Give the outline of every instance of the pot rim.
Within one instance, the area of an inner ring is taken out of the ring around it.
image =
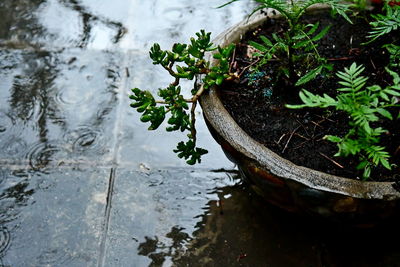
[[[296,181],[305,185],[313,189],[332,192],[357,198],[376,199],[392,200],[400,198],[400,193],[392,187],[393,182],[385,182],[363,181],[332,175],[306,167],[299,166],[280,156],[252,138],[237,124],[225,108],[219,98],[216,87],[212,87],[200,97],[200,103],[205,117],[210,124],[222,138],[226,140],[233,148],[243,154],[248,158],[257,161],[264,168],[273,174],[282,178]],[[226,46],[232,42],[237,43],[248,30],[251,30],[262,24],[268,18],[274,17],[277,18],[281,15],[271,15],[272,13],[268,11],[268,16],[259,12],[219,34],[213,41],[215,45]],[[207,56],[212,65],[218,61],[212,57],[210,52]],[[311,9],[326,9],[326,6],[319,6]]]

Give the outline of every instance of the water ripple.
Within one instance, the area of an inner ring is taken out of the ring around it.
[[[163,13],[164,18],[168,20],[173,22],[182,21],[182,20],[184,16],[184,12],[182,8],[175,7],[177,8],[171,7],[173,8],[166,8]]]
[[[88,101],[92,94],[88,93],[82,93],[82,91],[77,89],[72,88],[65,86],[66,87],[62,87],[56,92],[55,99],[56,102],[62,105],[78,105],[84,103]]]
[[[0,223],[5,223],[13,221],[17,218],[19,213],[15,207],[15,201],[7,197],[9,196],[2,194],[1,197],[2,198],[0,204],[1,202],[0,211]]]
[[[1,169],[0,170],[0,185],[4,183],[5,182],[7,178],[7,174],[5,170]]]
[[[66,139],[68,143],[72,145],[72,150],[80,154],[84,153],[102,153],[106,152],[106,144],[101,130],[94,128],[90,126],[79,126],[79,127],[67,133],[64,138]]]
[[[16,157],[20,158],[22,152],[26,150],[27,145],[25,141],[20,137],[22,132],[22,126],[16,122],[16,120],[11,117],[9,113],[5,112],[4,110],[0,110],[0,149],[1,153],[0,156],[5,156],[9,157],[10,156],[14,158]]]
[[[70,259],[70,254],[66,251],[63,250],[59,248],[49,248],[49,249],[43,252],[39,255],[38,260],[42,267],[43,266],[48,266],[61,265]]]
[[[6,112],[2,110],[0,110],[0,141],[2,138],[2,136],[11,135],[11,134],[15,135],[19,135],[21,131],[20,132],[20,127],[16,127],[17,125],[16,121]]]
[[[34,170],[44,170],[50,163],[56,161],[55,156],[66,153],[65,149],[56,143],[54,142],[49,142],[45,143],[41,142],[35,144],[31,146],[25,157],[29,162],[29,166]],[[60,160],[63,157],[59,157]]]
[[[7,156],[17,157],[23,153],[23,151],[26,151],[27,145],[26,141],[23,140],[23,139],[13,136],[12,135],[9,139],[5,140],[2,146],[1,145],[1,150],[3,155],[9,155]]]
[[[0,256],[2,256],[7,250],[10,244],[11,239],[10,234],[10,233],[6,227],[0,227]]]

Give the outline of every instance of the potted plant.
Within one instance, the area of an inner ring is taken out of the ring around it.
[[[255,0],[261,5],[254,10],[255,15],[225,32],[214,40],[219,46],[212,45],[210,34],[202,30],[187,44],[175,44],[171,51],[163,51],[157,43],[151,48],[150,56],[154,64],[159,64],[173,76],[174,80],[167,88],[159,90],[158,95],[163,100],[156,100],[149,92],[134,88],[130,97],[134,102],[130,105],[143,114],[140,120],[151,123],[149,130],[156,129],[169,114],[167,131],[187,131],[188,141],[179,143],[174,151],[189,164],[200,162],[205,150],[196,146],[195,109],[199,100],[211,133],[231,160],[237,163],[241,172],[268,201],[288,210],[308,213],[354,224],[373,224],[383,219],[396,216],[400,207],[400,194],[397,190],[395,176],[399,174],[398,162],[393,162],[391,158],[398,160],[399,148],[388,151],[381,144],[383,139],[388,143],[398,144],[398,129],[400,85],[399,69],[400,53],[399,38],[393,33],[400,28],[400,8],[396,2],[384,3],[382,11],[368,11],[365,2],[344,3],[334,0],[311,0],[286,2],[281,0]],[[274,125],[273,131],[279,138],[273,141],[278,144],[273,151],[256,135],[264,130],[255,129],[257,124],[240,126],[242,119],[235,116],[225,98],[228,94],[234,95],[232,103],[245,102],[244,117],[250,117],[252,106],[267,108],[264,116],[284,115],[284,119],[270,121],[266,119],[259,124]],[[327,46],[334,52],[343,41],[330,42],[331,23],[329,14],[342,17],[331,20],[346,26],[349,33],[354,19],[358,27],[366,21],[371,28],[367,31],[354,28],[359,34],[346,40],[349,54],[329,57],[325,50]],[[297,163],[288,147],[295,135],[316,147],[337,147],[336,152],[328,155],[319,151],[307,162]],[[190,79],[199,78],[191,92],[192,97],[187,99],[182,95],[179,83],[181,79]],[[314,132],[318,129],[319,138],[303,136],[296,131],[303,127],[306,134],[309,121],[314,125]],[[289,130],[275,130],[275,126],[294,119],[300,121],[298,126]],[[317,155],[325,159],[330,165],[324,170],[311,168]],[[347,177],[347,169],[338,162],[336,156],[344,156],[352,168],[351,179]],[[370,50],[382,57],[384,66],[376,67],[375,57],[368,55]],[[365,73],[365,67],[358,61],[365,62],[365,55],[369,56],[371,73]],[[383,182],[373,179],[382,169],[385,173]],[[317,4],[324,5],[310,15],[310,9]],[[244,101],[241,91],[250,96],[248,102]],[[238,42],[245,33],[250,40]],[[256,105],[255,99],[265,101],[264,105]],[[330,173],[334,166],[342,171]],[[264,12],[265,8],[273,8],[272,12]],[[320,117],[323,121],[314,121],[314,117]]]

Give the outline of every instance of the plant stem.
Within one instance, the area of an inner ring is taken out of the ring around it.
[[[288,52],[288,62],[289,76],[289,80],[291,84],[295,84],[297,76],[294,70],[293,50],[293,49],[291,45],[289,45]]]
[[[197,133],[195,125],[196,118],[195,117],[195,110],[197,105],[197,101],[192,103],[191,114],[191,124],[190,128],[191,132],[191,136],[195,146],[196,146],[196,144],[197,136],[196,138]]]
[[[204,86],[201,86],[200,88],[192,98],[191,100],[192,104],[191,111],[191,134],[194,144],[196,144],[196,143],[197,137],[196,139],[197,132],[195,126],[196,119],[195,116],[195,112],[197,105],[198,99],[202,94],[205,91]]]

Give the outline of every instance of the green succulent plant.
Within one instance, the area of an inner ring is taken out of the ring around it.
[[[211,34],[202,30],[196,34],[196,38],[191,38],[189,44],[175,43],[171,50],[162,50],[159,44],[154,44],[150,50],[150,57],[155,65],[161,65],[175,80],[165,88],[158,89],[158,97],[162,100],[157,100],[150,91],[142,90],[138,88],[131,89],[130,100],[132,100],[131,107],[142,113],[140,121],[150,123],[148,130],[154,130],[158,128],[168,116],[166,129],[168,132],[175,131],[187,132],[188,141],[184,142],[179,142],[174,152],[181,158],[185,159],[187,163],[192,165],[201,162],[201,156],[207,153],[207,150],[196,146],[195,111],[198,99],[203,92],[214,85],[219,85],[226,79],[232,76],[229,72],[229,59],[235,47],[233,44],[223,48],[214,46],[211,41]],[[191,98],[185,99],[181,91],[180,83],[181,79],[192,80],[198,75],[203,75],[202,79],[203,85],[201,88],[193,87],[191,91]],[[204,59],[205,53],[210,51],[214,51],[214,58],[219,60],[219,64],[211,67],[209,62]]]

